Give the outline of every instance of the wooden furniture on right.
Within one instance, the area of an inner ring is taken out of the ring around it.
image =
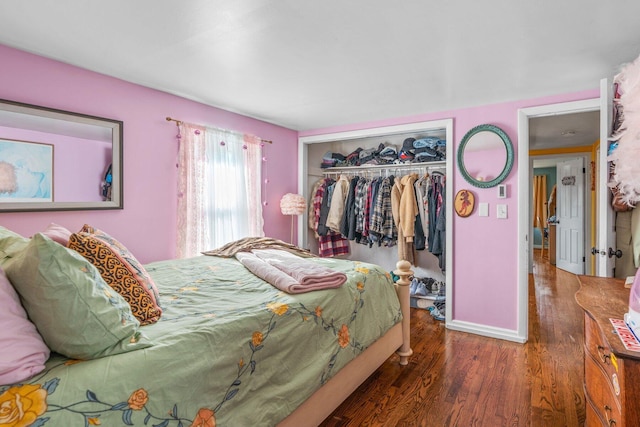
[[[575,297],[577,302],[585,310],[584,323],[585,345],[584,358],[586,413],[585,427],[600,426],[614,427],[633,426],[640,426],[640,352],[626,350],[621,340],[615,333],[609,319],[622,319],[628,310],[629,289],[624,288],[624,280],[589,276],[578,276],[581,286]]]

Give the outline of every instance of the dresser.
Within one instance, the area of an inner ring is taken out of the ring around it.
[[[584,358],[586,413],[586,427],[601,426],[613,427],[640,426],[640,352],[628,351],[616,334],[609,319],[623,319],[624,313],[628,311],[629,289],[624,288],[624,282],[620,279],[604,278],[589,276],[578,276],[581,285],[575,296],[577,302],[584,310]]]

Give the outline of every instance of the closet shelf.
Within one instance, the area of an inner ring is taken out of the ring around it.
[[[322,173],[326,175],[344,172],[371,171],[380,170],[378,171],[395,170],[418,170],[422,171],[426,169],[442,169],[446,168],[446,160],[442,161],[424,162],[417,163],[397,164],[375,165],[352,166],[338,167],[334,167],[322,169]]]

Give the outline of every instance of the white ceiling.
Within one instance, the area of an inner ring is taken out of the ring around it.
[[[562,0],[469,0],[465,1],[405,0],[328,0],[324,1],[294,0],[112,0],[103,2],[80,0],[0,1],[0,44],[6,45],[297,130],[305,130],[414,115],[598,88],[600,78],[613,76],[622,64],[640,55],[640,0]]]

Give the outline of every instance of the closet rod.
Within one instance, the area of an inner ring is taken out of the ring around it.
[[[392,170],[414,170],[418,171],[429,170],[442,170],[447,168],[444,160],[439,162],[434,162],[415,164],[398,164],[378,165],[360,166],[338,167],[334,167],[323,169],[322,173],[326,175],[328,174],[345,173],[357,173],[361,171],[370,171],[368,172],[379,170],[379,171]]]
[[[166,117],[166,121],[172,121],[176,123],[176,126],[178,126],[184,123],[183,121],[172,118],[168,116]],[[267,140],[260,138],[261,141],[267,143],[271,144],[274,143],[270,140]]]

